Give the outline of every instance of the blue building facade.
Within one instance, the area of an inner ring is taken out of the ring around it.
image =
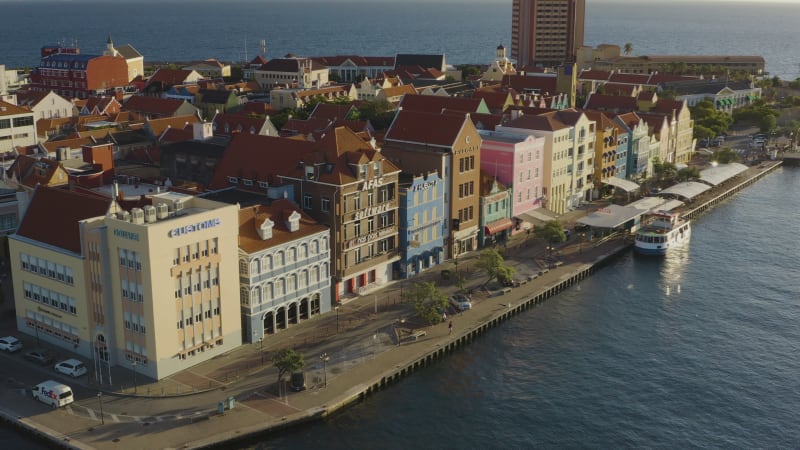
[[[395,263],[396,274],[402,278],[411,277],[442,262],[445,257],[444,251],[447,213],[444,202],[445,184],[435,171],[425,176],[421,175],[413,176],[401,174],[398,191],[399,197],[399,230],[400,260]]]

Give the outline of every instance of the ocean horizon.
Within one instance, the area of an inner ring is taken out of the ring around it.
[[[249,61],[258,54],[261,40],[266,41],[266,57],[275,58],[291,53],[302,56],[356,55],[366,56],[392,56],[398,53],[444,53],[449,64],[488,64],[493,60],[495,47],[500,44],[510,47],[511,1],[454,1],[430,3],[414,2],[404,3],[356,1],[334,2],[306,1],[300,2],[247,0],[201,3],[220,5],[216,8],[186,8],[195,1],[167,0],[159,2],[158,14],[143,14],[139,4],[114,4],[90,0],[62,1],[43,0],[35,2],[4,1],[3,9],[6,25],[0,29],[0,63],[10,67],[32,67],[38,63],[40,47],[51,44],[78,45],[83,53],[100,54],[109,35],[117,45],[132,44],[148,61],[175,62],[195,61],[213,58],[228,62]],[[625,2],[588,0],[585,45],[633,43],[633,55],[763,55],[769,73],[791,81],[800,75],[800,61],[793,44],[800,41],[800,31],[794,18],[800,17],[800,3],[756,2]]]

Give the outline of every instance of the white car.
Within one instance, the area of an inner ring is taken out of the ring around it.
[[[453,306],[455,308],[462,311],[468,310],[472,308],[472,305],[469,297],[465,295],[461,294],[456,294],[450,297],[450,302]]]
[[[86,366],[80,361],[76,359],[67,359],[69,360],[62,361],[56,364],[54,368],[57,372],[74,377],[78,377],[83,375],[87,373]]]
[[[16,338],[12,336],[8,336],[0,338],[0,350],[6,351],[10,353],[18,351],[22,349],[23,345],[21,341]]]

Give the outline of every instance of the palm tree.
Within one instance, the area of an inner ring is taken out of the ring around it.
[[[624,44],[623,51],[625,55],[629,55],[632,53],[633,49],[633,44],[629,42],[628,42]]]

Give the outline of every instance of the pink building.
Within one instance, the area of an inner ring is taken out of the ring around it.
[[[511,214],[515,221],[515,226],[511,234],[533,227],[522,215],[527,212],[542,206],[543,192],[543,163],[545,139],[531,135],[518,134],[506,132],[479,130],[482,139],[481,154],[481,167],[484,172],[496,176],[499,181],[512,189],[512,209]]]

